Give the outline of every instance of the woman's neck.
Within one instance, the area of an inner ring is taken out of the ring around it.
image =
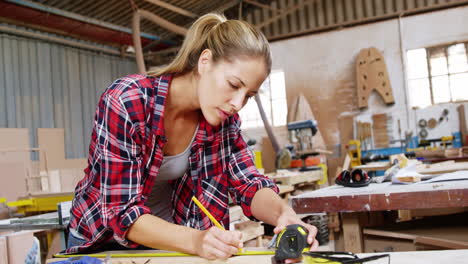
[[[165,112],[172,118],[177,118],[197,113],[200,109],[197,91],[197,77],[192,73],[189,73],[181,75],[174,75],[174,77],[169,88],[168,96],[165,108]]]

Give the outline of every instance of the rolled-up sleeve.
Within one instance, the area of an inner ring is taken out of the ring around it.
[[[252,215],[251,208],[251,204],[254,196],[257,191],[263,188],[270,188],[277,193],[280,191],[272,180],[265,176],[259,173],[255,166],[253,156],[241,134],[239,129],[235,129],[238,131],[231,141],[230,146],[231,150],[230,159],[228,165],[228,170],[230,175],[229,179],[230,191],[231,197],[235,200],[236,204],[240,205],[245,215],[252,220],[258,220]],[[237,118],[235,125],[236,127],[240,127],[240,122]]]
[[[120,244],[127,247],[135,247],[139,245],[126,239],[126,235],[130,227],[141,215],[150,213],[150,209],[145,205],[142,198],[144,178],[144,169],[142,149],[145,128],[144,121],[144,100],[135,88],[130,92],[115,94],[110,92],[102,96],[98,113],[99,117],[96,124],[97,146],[100,151],[98,160],[99,164],[101,207],[102,222],[105,228],[112,230],[114,239]]]

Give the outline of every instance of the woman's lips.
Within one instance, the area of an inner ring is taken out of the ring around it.
[[[227,113],[222,110],[218,109],[219,113],[220,116],[223,121],[227,119],[229,116]]]

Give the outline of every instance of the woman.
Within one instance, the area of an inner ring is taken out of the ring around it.
[[[190,253],[209,259],[219,259],[228,258],[243,246],[240,232],[222,230],[216,227],[190,199],[194,195],[225,228],[229,228],[228,200],[230,196],[236,204],[240,204],[246,217],[260,220],[275,226],[274,232],[279,233],[286,225],[297,223],[304,225],[310,231],[309,243],[313,243],[312,249],[317,247],[315,227],[303,223],[293,210],[282,201],[276,193],[278,189],[272,181],[257,172],[246,144],[240,134],[240,121],[237,113],[257,91],[271,70],[271,57],[268,43],[264,35],[245,22],[226,19],[221,15],[209,14],[199,18],[190,28],[179,53],[171,64],[156,73],[132,75],[116,80],[103,94],[98,104],[90,147],[86,176],[77,184],[71,214],[69,244],[66,253],[72,253],[121,247],[134,248],[141,246]]]

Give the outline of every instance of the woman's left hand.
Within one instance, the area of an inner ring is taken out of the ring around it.
[[[296,224],[301,225],[308,230],[308,234],[307,241],[311,246],[309,251],[314,251],[318,249],[319,243],[315,238],[317,234],[317,229],[314,225],[307,224],[300,219],[295,212],[291,210],[282,214],[281,214],[277,221],[277,224],[274,230],[274,234],[278,234],[289,225]],[[290,259],[285,261],[285,263],[292,263],[299,262],[301,259]]]

